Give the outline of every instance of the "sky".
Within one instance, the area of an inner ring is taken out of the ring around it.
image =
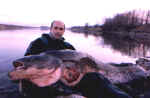
[[[36,26],[45,25],[49,26],[52,21],[55,20],[60,20],[64,22],[65,22],[66,26],[72,26],[85,25],[86,22],[90,25],[98,24],[102,24],[105,18],[111,17],[115,15],[117,13],[121,13],[135,9],[147,10],[150,9],[150,4],[149,0],[0,0],[0,23],[18,24],[25,25],[32,25]]]

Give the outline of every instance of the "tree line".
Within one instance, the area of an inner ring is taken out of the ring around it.
[[[146,25],[150,24],[150,10],[132,10],[134,11],[129,11],[124,13],[118,14],[117,14],[112,18],[106,18],[104,24],[102,26],[103,30],[106,31],[123,31],[121,30],[125,31],[129,31],[137,27],[138,26]]]

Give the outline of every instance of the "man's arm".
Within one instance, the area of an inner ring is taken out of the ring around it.
[[[65,50],[66,49],[76,50],[70,43],[66,42],[64,42],[65,46]]]
[[[57,90],[55,92],[55,96],[67,96],[72,94],[76,94],[81,95],[81,93],[64,84],[60,79],[59,81],[58,81],[54,84],[51,85],[51,88]]]
[[[98,73],[89,73],[85,75],[84,76],[80,82],[75,86],[75,89],[80,90],[84,97],[85,96],[89,98],[133,98],[127,94],[120,89],[114,85],[107,79],[105,77]]]
[[[31,42],[26,51],[24,55],[25,56],[31,55],[38,54],[44,51],[45,51],[46,47],[42,41],[40,40],[42,39],[37,38],[39,39],[35,39],[37,40]]]

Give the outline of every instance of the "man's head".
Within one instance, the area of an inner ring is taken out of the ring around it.
[[[51,35],[55,38],[58,39],[62,37],[65,31],[65,24],[63,22],[59,21],[53,21],[51,24],[50,31]]]

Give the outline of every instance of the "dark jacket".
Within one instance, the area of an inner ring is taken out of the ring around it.
[[[48,34],[44,34],[39,38],[38,38],[35,40],[31,42],[24,55],[26,56],[29,55],[39,54],[39,53],[49,50],[55,50],[68,49],[75,50],[75,48],[69,43],[64,41],[66,40],[62,37],[61,39],[57,39],[51,38]],[[59,92],[56,90],[54,89],[56,88],[46,87],[42,87],[44,88],[38,87],[28,81],[23,80],[22,83],[22,92],[23,94],[27,94],[27,98],[30,98],[29,96],[33,96],[31,98],[37,98],[34,96],[38,96],[39,98],[40,94],[42,94],[42,96],[45,95],[45,97],[43,98],[46,98],[55,95],[54,92],[56,93],[56,92],[60,94],[68,94],[68,92],[67,91]],[[47,93],[45,92],[49,91],[52,93]],[[42,90],[43,92],[43,93],[41,92]],[[41,93],[39,93],[40,91]]]
[[[75,50],[75,48],[69,43],[64,41],[66,40],[62,37],[61,39],[57,39],[51,38],[48,34],[44,34],[39,38],[38,38],[30,43],[30,44],[25,53],[25,56],[29,55],[38,54],[45,51],[50,50],[55,50],[68,49]]]
[[[84,96],[88,98],[131,98],[130,96],[118,88],[114,85],[107,79],[102,75],[98,73],[94,72],[90,72],[92,73],[89,73],[85,75],[84,76],[80,81],[80,82],[73,87],[73,89],[79,92]]]
[[[27,88],[24,88],[22,94],[24,94],[20,97],[23,98],[56,98],[56,96],[66,96],[72,94],[80,94],[80,93],[74,90],[60,81],[58,81],[50,86],[43,87],[39,87],[36,85],[28,81],[24,80],[24,86]]]

